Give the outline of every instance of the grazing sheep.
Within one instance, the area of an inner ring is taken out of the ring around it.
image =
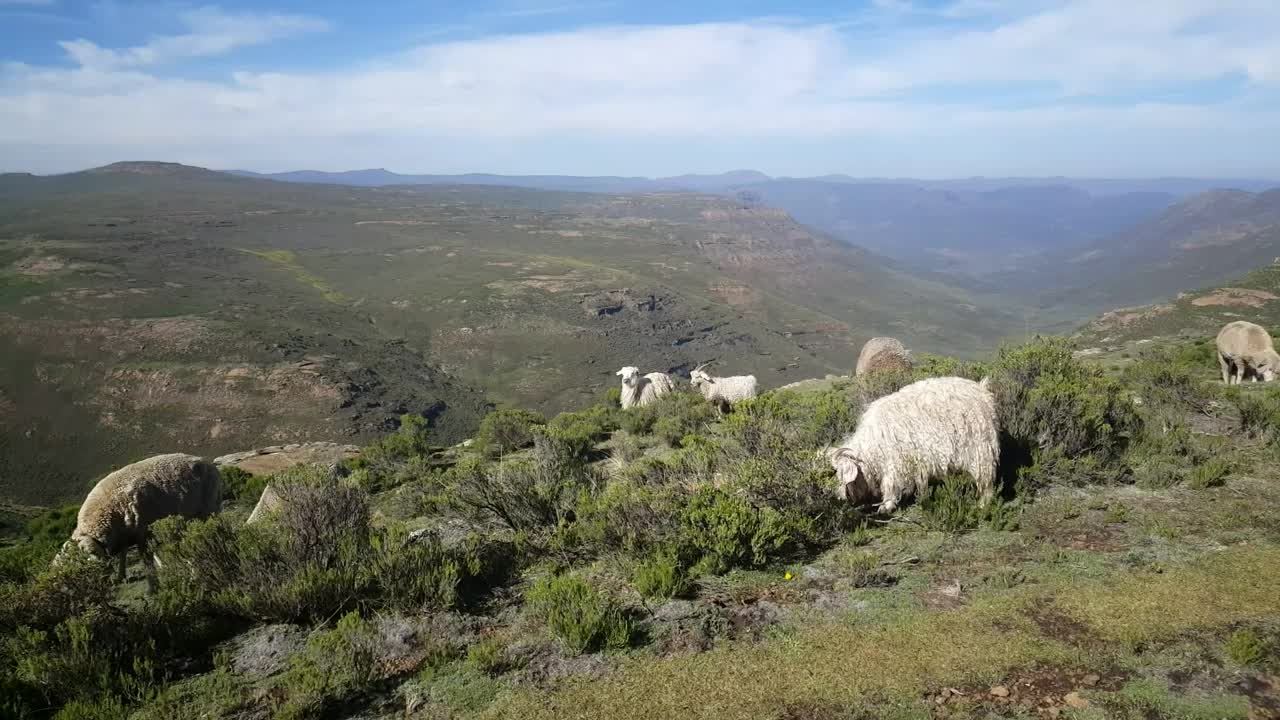
[[[622,377],[622,385],[620,402],[622,409],[628,409],[635,406],[642,406],[648,404],[664,394],[674,391],[675,387],[674,383],[666,373],[655,372],[640,376],[638,368],[632,366],[626,366],[615,373]]]
[[[702,369],[706,366],[700,365],[690,373],[691,384],[722,413],[729,409],[734,403],[755,398],[758,393],[758,382],[754,375],[723,377],[711,377]]]
[[[1224,326],[1216,338],[1217,354],[1224,384],[1240,384],[1246,375],[1252,373],[1255,382],[1260,375],[1264,381],[1272,381],[1280,371],[1280,356],[1274,348],[1271,336],[1264,328],[1246,321],[1234,321]]]
[[[874,497],[880,497],[879,512],[893,512],[904,497],[924,492],[930,479],[951,471],[966,471],[974,478],[984,507],[992,499],[999,448],[995,401],[985,378],[980,384],[957,376],[917,381],[868,405],[859,422],[857,431],[839,446],[826,452],[839,477],[838,497],[857,504]]]
[[[865,343],[858,357],[855,369],[855,376],[861,376],[868,373],[886,370],[911,370],[912,362],[909,352],[899,340],[891,337],[875,337]]]
[[[222,494],[221,477],[217,467],[199,457],[183,454],[165,454],[142,460],[112,472],[99,481],[86,498],[79,511],[76,528],[60,554],[60,559],[74,544],[97,558],[118,557],[117,579],[124,580],[128,547],[136,546],[148,571],[148,584],[155,590],[153,557],[147,549],[151,524],[163,518],[176,515],[191,518],[205,518],[220,510]]]

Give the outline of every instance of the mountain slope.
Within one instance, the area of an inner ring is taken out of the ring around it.
[[[1083,347],[1117,348],[1154,339],[1184,336],[1202,338],[1215,336],[1222,326],[1234,320],[1246,320],[1257,323],[1271,330],[1273,334],[1280,333],[1280,263],[1273,262],[1228,281],[1222,285],[1183,292],[1166,302],[1114,309],[1102,314],[1077,331],[1076,336]]]
[[[281,183],[159,163],[129,163],[59,177],[0,177],[0,437],[7,446],[0,472],[0,492],[27,500],[63,497],[115,463],[174,448],[212,455],[278,441],[364,439],[385,431],[404,411],[429,415],[442,442],[467,435],[488,399],[551,411],[582,406],[617,381],[613,371],[624,365],[675,371],[714,358],[725,372],[756,372],[766,386],[849,368],[858,343],[873,334],[893,333],[919,350],[973,352],[987,348],[1017,323],[999,311],[979,308],[966,294],[898,272],[875,256],[806,230],[781,211],[744,207],[728,198],[684,193],[628,195],[580,194],[476,186],[354,187]]]
[[[1052,249],[1078,245],[1140,221],[1168,206],[1175,197],[1158,193],[1130,193],[1099,198],[1069,186],[1029,186],[980,191],[931,189],[914,185],[778,180],[744,187],[766,204],[785,209],[799,220],[846,241],[898,259],[914,268],[984,275],[1021,266],[1027,258]]]
[[[1072,251],[1054,255],[1020,277],[1008,279],[1027,288],[1054,288],[1042,297],[1042,305],[1069,303],[1096,308],[1149,302],[1166,298],[1187,288],[1216,286],[1267,263],[1280,254],[1280,189],[1259,193],[1236,191],[1213,191],[1182,200],[1150,221]]]

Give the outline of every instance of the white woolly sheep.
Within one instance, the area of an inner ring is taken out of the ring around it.
[[[691,384],[710,402],[714,404],[722,412],[726,411],[732,404],[757,397],[758,391],[758,382],[754,375],[723,377],[712,377],[703,370],[704,366],[700,365],[690,373]]]
[[[148,584],[155,589],[153,557],[147,549],[151,524],[166,517],[206,518],[220,510],[222,493],[221,475],[213,464],[199,457],[183,454],[166,454],[149,458],[123,467],[102,478],[88,494],[79,511],[76,527],[59,558],[75,544],[96,558],[118,557],[117,579],[124,579],[128,547],[136,546],[148,571]]]
[[[626,366],[615,373],[622,377],[622,384],[620,402],[622,409],[627,409],[648,404],[664,394],[674,391],[675,387],[674,383],[666,373],[655,372],[640,376],[638,367]]]
[[[858,357],[855,369],[855,376],[861,376],[868,373],[886,370],[911,370],[912,362],[909,352],[899,340],[891,337],[875,337],[865,343]]]
[[[952,471],[967,471],[975,481],[983,507],[992,500],[999,447],[995,401],[985,378],[980,384],[964,378],[950,377],[918,381],[871,403],[863,414],[854,434],[826,453],[838,476],[837,497],[859,504],[869,498],[880,497],[879,512],[892,512],[905,497],[923,492],[931,479]]]
[[[1264,381],[1272,381],[1280,372],[1280,356],[1274,348],[1272,338],[1264,328],[1246,321],[1234,321],[1224,326],[1216,338],[1217,356],[1224,384],[1240,384],[1246,375],[1251,373],[1256,381],[1260,375]]]

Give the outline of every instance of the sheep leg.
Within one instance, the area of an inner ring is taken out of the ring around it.
[[[1231,363],[1227,360],[1225,356],[1220,353],[1219,352],[1218,357],[1223,383],[1229,385],[1231,377]]]
[[[122,582],[126,579],[127,559],[128,549],[125,547],[118,553],[117,563],[116,582]]]
[[[1245,372],[1245,366],[1243,362],[1236,362],[1236,371],[1234,384],[1239,385],[1243,383]]]
[[[140,540],[137,547],[144,567],[144,572],[148,586],[148,592],[154,594],[158,589],[158,584],[156,571],[155,558],[149,550],[148,544],[145,538]]]

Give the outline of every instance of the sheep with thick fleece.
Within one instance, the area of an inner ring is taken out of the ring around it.
[[[995,400],[985,379],[980,383],[963,378],[947,377],[918,381],[871,403],[861,417],[856,432],[836,448],[828,450],[828,458],[838,474],[837,496],[856,504],[879,497],[879,512],[891,513],[906,496],[923,493],[931,479],[952,471],[964,471],[973,476],[984,507],[993,498],[999,443]]]
[[[1216,337],[1217,356],[1224,384],[1241,384],[1246,374],[1252,373],[1256,382],[1259,375],[1265,381],[1272,381],[1280,372],[1280,356],[1274,348],[1272,339],[1268,332],[1260,326],[1246,321],[1234,321],[1224,326]]]
[[[148,583],[155,589],[153,558],[147,548],[151,524],[168,516],[207,518],[221,508],[222,486],[221,474],[213,464],[199,457],[183,454],[166,454],[149,458],[123,467],[102,478],[88,494],[79,511],[75,530],[63,549],[64,554],[73,545],[77,545],[90,555],[100,558],[117,557],[119,561],[117,578],[124,579],[128,547],[136,546],[148,571]]]
[[[625,410],[633,407],[647,405],[663,395],[675,390],[675,384],[667,374],[659,372],[654,372],[641,376],[637,367],[627,365],[615,373],[622,377],[622,384],[620,400],[621,408]]]
[[[886,370],[909,370],[913,367],[910,353],[900,341],[891,337],[874,337],[865,343],[858,357],[855,368],[855,376],[861,376],[868,373]]]
[[[713,377],[704,371],[704,366],[699,366],[690,373],[691,384],[710,402],[722,412],[735,403],[755,398],[758,394],[758,381],[754,375],[722,377]]]

